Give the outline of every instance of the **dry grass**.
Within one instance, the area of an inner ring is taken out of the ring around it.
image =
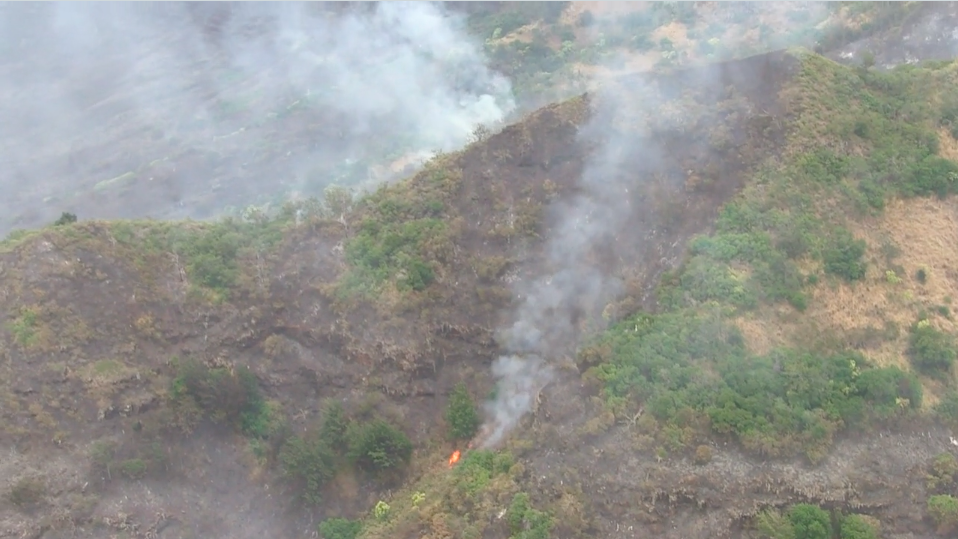
[[[861,352],[878,366],[897,366],[906,370],[911,370],[906,354],[909,328],[923,312],[928,313],[931,324],[945,332],[958,335],[956,320],[937,312],[938,308],[951,305],[958,296],[958,198],[945,200],[919,198],[906,200],[890,200],[882,216],[848,224],[855,235],[867,242],[868,273],[862,281],[852,283],[826,278],[810,290],[808,308],[800,315],[790,307],[764,308],[735,320],[750,350],[759,355],[781,345],[799,345],[808,340],[835,337],[850,347],[863,334],[879,335]],[[939,382],[923,378],[927,396],[925,406],[932,406],[943,387]],[[889,243],[897,247],[900,254],[889,261],[883,252],[883,245]],[[815,263],[805,262],[799,266],[807,273],[821,273]],[[917,273],[922,268],[927,276],[925,283],[918,282]],[[888,330],[889,326],[898,328],[897,334]],[[832,335],[824,335],[821,328],[826,328]]]
[[[763,308],[756,312],[747,314],[735,320],[735,324],[741,332],[748,350],[752,353],[758,355],[763,355],[768,353],[773,349],[787,344],[793,329],[790,324],[784,323],[778,315],[768,312]]]
[[[949,130],[942,128],[938,130],[939,142],[939,154],[945,158],[953,161],[958,162],[958,141],[951,134]]]

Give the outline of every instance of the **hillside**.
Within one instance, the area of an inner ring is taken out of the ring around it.
[[[12,233],[0,250],[0,536],[41,537],[521,538],[795,538],[950,537],[958,527],[958,447],[951,440],[958,421],[954,303],[958,257],[958,65],[946,60],[886,69],[868,62],[843,65],[804,49],[785,49],[722,62],[669,62],[647,72],[604,73],[600,88],[538,109],[500,130],[476,129],[471,145],[433,157],[414,175],[358,197],[344,187],[328,187],[320,198],[294,198],[277,210],[249,208],[236,218],[213,221],[94,220],[65,213],[55,225]]]

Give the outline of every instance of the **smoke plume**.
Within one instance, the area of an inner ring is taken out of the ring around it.
[[[597,246],[610,244],[632,209],[626,181],[636,181],[634,175],[622,174],[626,155],[643,151],[628,144],[631,139],[613,135],[613,122],[622,109],[631,105],[610,92],[603,91],[594,102],[593,118],[578,132],[579,143],[594,147],[578,182],[576,195],[553,205],[547,218],[552,224],[547,242],[545,271],[532,280],[518,283],[517,292],[521,300],[512,325],[501,333],[498,339],[507,353],[493,362],[493,375],[497,382],[496,398],[488,403],[486,411],[490,421],[481,435],[481,445],[488,448],[497,445],[525,414],[532,410],[539,391],[552,380],[556,372],[553,365],[563,356],[571,356],[584,324],[598,315],[604,305],[621,290],[621,281],[596,261]]]
[[[488,69],[482,50],[466,33],[462,16],[445,12],[439,3],[414,2],[362,3],[63,3],[7,3],[0,7],[0,154],[6,167],[0,191],[8,206],[0,208],[0,235],[13,227],[43,224],[63,210],[77,211],[82,218],[145,217],[176,218],[213,216],[226,204],[237,206],[278,198],[291,191],[319,193],[326,184],[382,179],[369,168],[396,159],[395,177],[430,151],[454,149],[465,144],[476,125],[500,123],[515,107],[509,80]],[[113,205],[109,196],[123,190],[123,200]],[[88,201],[91,192],[109,200]]]

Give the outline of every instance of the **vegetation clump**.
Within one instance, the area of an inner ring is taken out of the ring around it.
[[[458,383],[451,393],[446,412],[446,420],[450,429],[450,433],[454,439],[461,440],[471,439],[476,433],[481,421],[474,401],[464,383]]]
[[[348,458],[363,470],[380,473],[398,470],[411,459],[413,447],[411,441],[402,431],[382,419],[375,419],[368,422],[351,424],[347,433],[348,445]]]
[[[822,354],[794,349],[778,349],[768,354],[756,356],[746,351],[741,336],[718,316],[686,310],[656,315],[641,314],[619,323],[580,354],[580,360],[599,358],[600,363],[590,368],[590,375],[602,382],[609,407],[622,414],[642,401],[660,428],[659,435],[674,449],[686,448],[705,424],[714,434],[734,436],[749,449],[768,455],[785,455],[801,449],[812,458],[822,454],[838,430],[894,416],[921,407],[922,387],[914,376],[895,368],[874,368],[857,352]],[[702,365],[707,363],[714,376],[702,376]]]
[[[171,391],[171,398],[182,427],[189,430],[195,425],[196,421],[204,417],[208,417],[215,421],[224,421],[233,425],[242,432],[251,436],[264,438],[268,436],[272,426],[270,409],[260,391],[255,375],[247,368],[229,369],[225,367],[207,367],[193,359],[175,360],[176,376],[173,381]]]
[[[935,328],[926,319],[920,321],[913,325],[909,338],[908,355],[916,369],[931,376],[940,377],[946,377],[950,372],[958,353],[953,337]]]
[[[834,518],[829,512],[815,505],[809,504],[795,504],[783,513],[773,509],[767,509],[761,512],[755,517],[753,524],[760,537],[768,539],[878,539],[878,531],[865,517],[856,514],[844,515],[837,513]]]
[[[362,522],[340,518],[332,518],[324,520],[318,527],[318,530],[322,539],[356,539],[362,530]]]
[[[930,496],[927,502],[927,509],[928,513],[941,530],[952,530],[958,527],[958,500],[955,496],[944,494]]]

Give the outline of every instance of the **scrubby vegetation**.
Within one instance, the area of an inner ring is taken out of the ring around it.
[[[215,421],[226,421],[244,433],[253,436],[264,437],[269,434],[270,422],[270,410],[259,389],[256,378],[248,369],[244,368],[234,370],[223,367],[207,367],[194,360],[176,360],[177,375],[172,384],[171,393],[172,402],[180,425],[185,430],[191,430],[199,420],[208,417]]]
[[[382,419],[376,419],[369,422],[351,424],[347,433],[349,458],[362,469],[376,473],[381,473],[390,471],[400,468],[409,461],[412,455],[413,446],[408,437],[400,430]]]
[[[339,293],[341,297],[356,296],[374,298],[388,285],[400,292],[422,291],[435,280],[440,265],[450,260],[453,252],[453,240],[456,235],[456,225],[443,219],[446,203],[461,179],[457,172],[444,167],[444,159],[438,158],[424,173],[417,176],[417,181],[405,185],[385,186],[362,200],[358,208],[361,218],[358,230],[346,244],[345,250],[351,269],[340,282]]]
[[[449,425],[450,433],[454,439],[465,440],[471,439],[476,433],[481,421],[475,404],[465,384],[461,383],[456,385],[451,394],[446,412],[446,420]]]
[[[754,520],[753,524],[760,537],[767,539],[878,539],[879,535],[875,525],[862,516],[857,514],[845,515],[840,513],[832,514],[816,505],[806,504],[797,504],[792,506],[784,513],[771,509],[761,512]]]
[[[814,267],[853,286],[867,275],[866,244],[848,229],[848,217],[835,207],[857,206],[864,214],[882,209],[886,197],[944,195],[953,192],[954,163],[939,157],[935,126],[943,112],[929,104],[926,93],[952,83],[956,72],[904,67],[888,73],[847,69],[813,56],[805,57],[794,99],[803,111],[789,141],[789,158],[760,170],[751,187],[721,211],[715,233],[691,242],[690,257],[681,269],[665,277],[658,296],[667,309],[657,314],[640,314],[620,322],[580,352],[580,361],[602,385],[606,401],[617,416],[630,417],[641,407],[652,414],[641,419],[661,445],[672,450],[691,447],[704,428],[715,434],[734,436],[746,447],[766,455],[784,455],[800,449],[811,458],[823,457],[835,433],[918,411],[922,403],[922,387],[915,375],[895,367],[875,367],[860,353],[837,344],[806,342],[758,355],[749,352],[732,319],[743,312],[786,301],[800,312],[808,307],[808,290],[820,279]],[[953,339],[923,320],[912,328],[908,352],[917,372],[940,377],[949,373],[956,354]],[[832,143],[853,138],[855,148]]]
[[[749,448],[766,455],[786,455],[802,449],[810,458],[823,457],[836,432],[845,428],[859,428],[870,423],[919,409],[922,401],[922,387],[915,377],[896,368],[872,368],[860,353],[849,351],[832,355],[785,348],[764,356],[749,355],[737,330],[723,322],[720,312],[702,315],[687,309],[660,315],[639,315],[622,322],[580,354],[584,362],[601,361],[589,371],[603,385],[608,404],[619,414],[632,415],[638,402],[650,413],[642,429],[657,433],[661,443],[674,450],[691,447],[706,426],[713,433],[733,436]]]

